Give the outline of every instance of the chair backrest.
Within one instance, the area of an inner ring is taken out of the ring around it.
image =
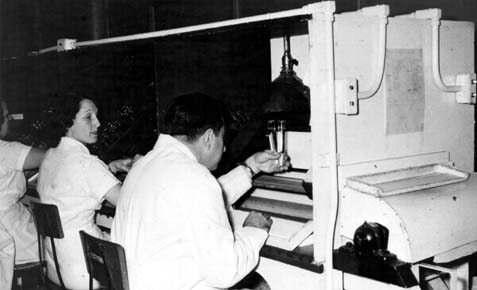
[[[125,253],[123,248],[121,245],[94,237],[81,230],[80,234],[88,272],[90,275],[90,286],[91,284],[91,277],[93,277],[103,285],[115,290],[129,290],[129,286]]]
[[[56,272],[62,289],[66,289],[61,273],[55,245],[54,239],[62,239],[64,236],[62,225],[59,214],[57,206],[52,204],[47,204],[30,201],[30,205],[33,213],[33,217],[35,225],[37,230],[38,236],[38,249],[40,264],[43,265],[43,241],[42,237],[49,237],[50,242],[54,260]]]
[[[62,226],[59,214],[58,209],[56,205],[39,203],[35,202],[31,202],[30,205],[32,209],[34,221],[36,228],[38,232],[41,236],[60,239],[64,237]]]

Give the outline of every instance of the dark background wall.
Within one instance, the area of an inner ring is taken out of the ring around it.
[[[134,0],[0,0],[0,93],[8,101],[13,112],[24,112],[25,120],[15,128],[13,137],[27,143],[45,147],[54,146],[55,141],[50,136],[48,121],[54,119],[54,111],[61,108],[62,97],[65,92],[72,91],[94,97],[100,106],[100,116],[102,123],[102,138],[93,149],[102,157],[108,159],[137,152],[146,152],[154,144],[162,114],[173,96],[194,91],[201,91],[224,99],[231,107],[239,127],[245,124],[259,114],[261,106],[268,96],[270,78],[270,63],[268,33],[261,30],[184,39],[149,40],[80,49],[63,53],[51,53],[36,55],[38,50],[53,46],[59,38],[71,38],[79,41],[111,37],[211,22],[301,7],[314,1],[294,0]],[[350,11],[367,6],[382,4],[390,5],[392,15],[409,13],[419,9],[442,8],[444,19],[477,21],[477,0],[402,0],[398,1],[358,0],[336,0],[337,12]],[[241,153],[237,146],[225,157],[225,163],[232,164]]]

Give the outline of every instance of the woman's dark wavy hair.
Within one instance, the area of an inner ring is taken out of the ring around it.
[[[55,114],[55,120],[52,125],[53,129],[55,132],[55,138],[58,142],[63,136],[65,136],[68,130],[72,126],[77,113],[80,109],[81,103],[84,99],[88,99],[96,103],[93,98],[83,95],[72,92],[69,92],[57,95],[54,99],[54,103],[49,108],[50,113]]]
[[[211,128],[217,136],[218,135],[222,127],[226,128],[229,119],[228,112],[224,104],[220,101],[208,95],[200,93],[192,93],[179,96],[174,99],[170,105],[165,115],[165,133],[172,135],[185,135],[188,141],[193,141],[203,134],[207,129]]]

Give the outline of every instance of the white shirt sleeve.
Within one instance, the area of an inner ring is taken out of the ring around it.
[[[204,281],[212,287],[225,288],[235,285],[257,265],[259,258],[259,252],[268,235],[266,231],[257,228],[247,227],[233,233],[230,226],[220,188],[215,179],[210,174],[210,177],[194,178],[189,179],[191,193],[185,209],[189,220],[189,228],[185,229],[189,234],[199,266],[199,270]]]
[[[3,166],[12,170],[19,170],[19,171],[23,170],[23,166],[26,158],[32,147],[24,145],[18,142],[8,142],[0,140],[0,164]]]
[[[242,166],[238,166],[226,174],[218,178],[218,180],[222,188],[225,202],[227,206],[232,205],[236,201],[246,192],[252,187],[251,178],[249,174],[246,169]]]
[[[93,194],[93,197],[99,201],[103,200],[106,193],[114,186],[120,182],[109,170],[107,165],[98,158],[92,155],[88,163],[86,172],[86,176],[87,182]]]

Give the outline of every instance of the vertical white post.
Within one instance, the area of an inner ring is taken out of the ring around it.
[[[311,117],[310,121],[312,141],[312,171],[314,210],[313,217],[315,222],[314,233],[314,256],[315,261],[324,263],[324,288],[329,290],[333,289],[333,245],[338,206],[338,174],[337,139],[335,105],[335,80],[333,27],[335,7],[335,1],[326,1],[308,6],[312,15],[308,25],[310,65],[310,95]]]

